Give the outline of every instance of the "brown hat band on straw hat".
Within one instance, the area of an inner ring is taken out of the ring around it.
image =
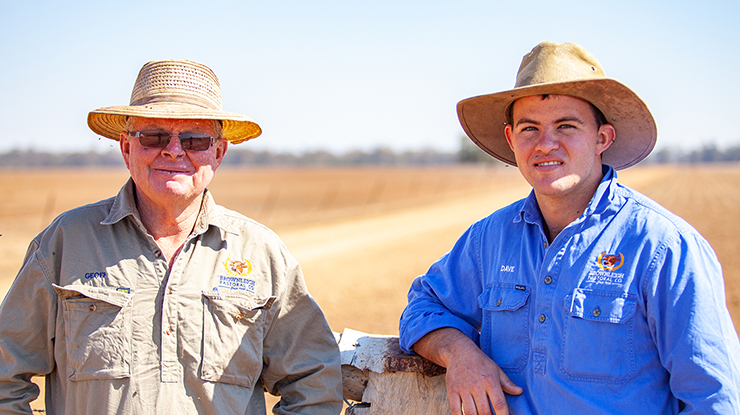
[[[589,102],[601,110],[607,120],[616,129],[616,139],[602,155],[602,161],[618,170],[635,165],[649,155],[655,145],[657,137],[657,128],[653,117],[645,103],[629,88],[618,81],[606,77],[602,67],[595,57],[580,46],[573,43],[560,44],[545,42],[536,46],[523,59],[518,72],[514,89],[465,99],[457,104],[458,117],[465,132],[481,149],[502,162],[516,166],[515,156],[508,144],[504,132],[506,119],[505,114],[507,107],[516,100],[525,96],[550,94],[572,96]]]
[[[221,121],[223,128],[223,138],[235,144],[257,137],[261,134],[261,129],[254,119],[244,115],[222,111],[220,84],[214,72],[206,66],[195,62],[184,60],[150,61],[143,66],[136,80],[132,93],[129,106],[117,106],[100,108],[88,113],[88,125],[95,133],[118,141],[121,132],[125,130],[127,117],[161,118],[168,119],[200,119]]]

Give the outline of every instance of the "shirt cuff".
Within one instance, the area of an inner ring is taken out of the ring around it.
[[[479,345],[479,332],[472,326],[463,319],[456,316],[448,312],[426,312],[419,315],[401,318],[400,327],[399,343],[401,348],[405,353],[414,354],[413,345],[424,336],[432,331],[442,328],[453,328],[457,329]]]

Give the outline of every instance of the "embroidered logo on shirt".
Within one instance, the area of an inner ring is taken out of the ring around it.
[[[226,270],[230,275],[240,277],[244,277],[250,274],[252,270],[252,266],[250,262],[245,259],[241,261],[237,260],[231,260],[227,258],[224,265]]]
[[[612,273],[607,271],[599,270],[589,271],[586,281],[588,283],[598,284],[613,285],[622,285],[624,281],[624,273]]]
[[[223,288],[231,290],[235,290],[248,291],[254,293],[255,285],[255,281],[250,279],[232,276],[223,276],[222,274],[219,278],[218,288]]]
[[[225,269],[229,275],[227,276],[219,275],[219,280],[218,287],[233,290],[249,291],[253,293],[255,289],[255,280],[244,278],[252,272],[252,264],[247,260],[231,260],[227,258],[224,264]]]
[[[602,252],[598,258],[598,265],[600,269],[608,271],[615,271],[623,265],[624,261],[624,257],[622,253],[614,254],[607,254],[606,252]]]
[[[620,268],[624,263],[624,255],[620,253],[616,254],[607,254],[606,252],[602,252],[597,259],[597,263],[600,270],[594,270],[589,272],[585,282],[596,284],[615,285],[622,285],[624,282],[624,273],[616,273],[614,271]]]

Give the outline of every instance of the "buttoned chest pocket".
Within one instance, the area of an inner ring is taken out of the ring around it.
[[[632,377],[636,371],[635,354],[635,316],[637,301],[636,295],[576,289],[571,294],[565,297],[566,316],[565,321],[561,363],[564,371],[573,378],[584,380],[623,383]]]
[[[249,296],[231,295],[227,296],[204,292],[203,355],[202,359],[201,378],[206,381],[226,383],[252,388],[261,372],[262,366],[263,340],[265,328],[263,322],[266,311],[270,309],[276,298],[272,296],[266,300],[259,300]]]
[[[528,288],[518,285],[506,283],[494,285],[486,289],[478,298],[479,307],[483,310],[483,319],[481,331],[481,349],[494,360],[499,367],[511,372],[520,372],[527,365],[529,345],[528,310],[527,301],[531,292]]]
[[[133,295],[126,290],[120,291],[113,288],[79,286],[55,287],[61,303],[65,339],[59,339],[65,342],[68,378],[74,381],[127,378],[131,376],[132,360],[132,314],[130,302]]]

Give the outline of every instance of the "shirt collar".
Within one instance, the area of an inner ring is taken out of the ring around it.
[[[217,204],[207,188],[204,193],[201,210],[193,232],[199,234],[206,232],[209,226],[214,226],[224,231],[235,235],[239,235],[238,226],[235,222],[232,215],[227,214],[227,210]]]
[[[615,188],[617,185],[617,175],[615,169],[608,165],[602,165],[603,176],[601,181],[588,205],[581,216],[581,217],[602,211],[608,207],[613,196]],[[540,223],[541,219],[541,213],[533,189],[524,202],[521,209],[514,219],[514,223],[524,220],[529,224]]]
[[[133,181],[130,177],[125,185],[120,189],[114,200],[108,215],[101,223],[103,225],[111,225],[116,223],[128,216],[132,216],[140,226],[141,225],[141,221],[135,202],[134,190],[135,186]]]
[[[613,167],[606,165],[602,165],[603,177],[589,204],[584,211],[582,216],[589,215],[600,212],[609,207],[613,198],[615,190],[617,186],[617,173]]]
[[[236,226],[233,223],[223,211],[215,202],[210,192],[206,188],[201,207],[193,232],[195,234],[201,234],[206,232],[211,225],[219,228],[229,233],[238,234]],[[100,223],[103,225],[111,225],[116,223],[130,215],[140,228],[144,230],[145,228],[142,223],[135,201],[135,185],[132,179],[130,178],[122,188],[114,199],[109,213],[105,219]]]

